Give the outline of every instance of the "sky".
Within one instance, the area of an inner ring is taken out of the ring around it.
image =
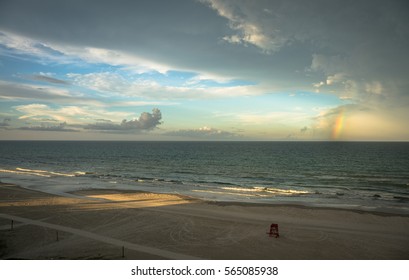
[[[0,140],[161,140],[296,141],[302,140],[359,141],[409,141],[409,1],[350,0],[290,0],[173,0],[103,1],[85,0],[0,0]]]

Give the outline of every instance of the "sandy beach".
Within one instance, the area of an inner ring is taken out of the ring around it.
[[[21,188],[15,185],[2,183],[0,187],[0,259],[284,259],[314,260],[319,259],[409,259],[409,216],[343,210],[280,205],[259,205],[240,203],[213,203],[175,195],[115,190],[87,190],[71,193],[69,197],[49,194]],[[266,234],[271,223],[278,223],[280,238],[274,238]]]

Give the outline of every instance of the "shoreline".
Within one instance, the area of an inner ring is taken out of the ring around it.
[[[391,217],[395,216],[400,217],[405,217],[409,218],[409,214],[393,212],[385,212],[377,210],[353,209],[354,208],[324,206],[309,204],[304,204],[301,202],[296,202],[292,203],[286,202],[273,202],[269,203],[246,201],[248,202],[240,201],[222,201],[208,200],[191,196],[181,194],[165,193],[147,191],[139,190],[129,190],[110,188],[112,189],[102,189],[95,188],[91,189],[87,189],[78,191],[66,192],[69,194],[77,195],[83,193],[85,194],[94,192],[115,191],[125,193],[136,193],[159,194],[175,196],[189,201],[194,201],[204,203],[210,205],[214,205],[223,207],[226,206],[254,207],[291,207],[303,209],[317,210],[328,211],[326,210],[341,211],[352,212],[360,214],[370,214],[387,217]]]
[[[0,180],[0,184],[9,184],[18,186],[25,189],[61,196],[76,196],[75,192],[98,190],[112,190],[124,192],[131,192],[152,193],[174,195],[193,200],[199,200],[211,204],[223,206],[224,205],[239,205],[244,207],[251,206],[291,207],[308,208],[328,210],[334,210],[353,211],[359,213],[371,213],[383,216],[396,216],[409,217],[409,210],[403,210],[393,207],[383,206],[379,207],[375,207],[364,205],[353,205],[337,203],[331,204],[330,205],[323,203],[323,204],[300,200],[298,201],[280,201],[262,202],[255,200],[249,200],[245,201],[241,200],[221,200],[208,199],[201,197],[185,194],[176,193],[165,191],[160,191],[156,192],[144,189],[133,189],[128,186],[112,186],[99,188],[93,187],[68,191],[50,191],[38,189],[29,186],[25,186],[20,183],[10,179],[9,182],[4,182]]]
[[[186,259],[190,258],[213,259],[409,259],[408,247],[409,216],[396,214],[333,208],[326,208],[297,205],[278,205],[238,202],[210,202],[182,195],[162,194],[138,191],[111,189],[93,189],[72,192],[73,197],[63,197],[24,188],[12,184],[0,183],[0,232],[0,259],[122,259],[118,244],[126,244],[126,259]],[[267,232],[271,223],[279,223],[280,237],[276,239],[268,236]],[[16,222],[14,231],[9,230],[10,222],[4,215],[17,217],[27,222]],[[55,227],[61,230],[59,242],[55,241]]]

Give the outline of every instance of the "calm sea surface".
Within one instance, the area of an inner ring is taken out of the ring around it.
[[[107,188],[130,189],[182,194],[209,200],[250,202],[255,203],[290,203],[409,213],[409,143],[347,142],[64,142],[34,141],[0,141],[0,181],[5,182],[13,182],[26,187],[59,194],[69,191],[88,188]]]

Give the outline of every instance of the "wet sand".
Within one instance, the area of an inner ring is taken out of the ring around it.
[[[283,205],[257,205],[241,203],[212,203],[176,195],[114,190],[88,190],[75,192],[69,197],[58,196],[26,189],[10,184],[0,184],[0,259],[283,259],[318,260],[335,259],[409,259],[409,216],[346,210]],[[279,224],[280,238],[270,237],[267,232],[271,223]]]

